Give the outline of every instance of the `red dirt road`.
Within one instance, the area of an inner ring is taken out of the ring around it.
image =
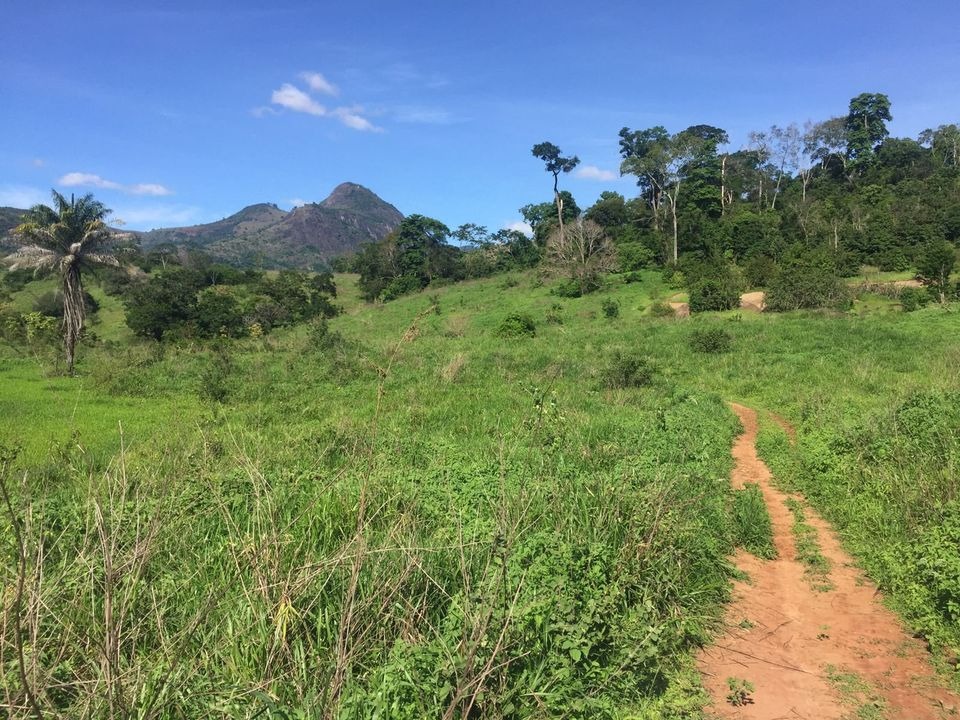
[[[854,567],[851,558],[842,550],[831,528],[810,509],[804,506],[807,523],[816,529],[821,552],[830,562],[830,590],[816,589],[804,566],[795,559],[793,516],[784,503],[789,496],[772,487],[770,472],[756,454],[757,415],[752,409],[732,404],[746,429],[733,448],[735,464],[731,480],[736,488],[754,482],[761,488],[770,515],[778,558],[767,562],[742,551],[735,558],[737,566],[749,576],[750,582],[735,582],[734,599],[726,609],[726,632],[701,652],[697,663],[713,702],[707,712],[720,718],[839,720],[845,718],[886,718],[890,720],[937,720],[960,717],[960,699],[942,688],[930,666],[923,643],[911,637],[893,613],[882,605],[877,588]],[[747,705],[734,706],[727,700],[729,677],[749,681],[754,687]]]

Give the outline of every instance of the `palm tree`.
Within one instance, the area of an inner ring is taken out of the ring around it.
[[[83,328],[85,310],[81,272],[93,265],[120,266],[117,258],[102,249],[117,238],[103,220],[112,212],[90,194],[77,199],[72,196],[68,202],[58,191],[52,190],[53,208],[42,204],[34,206],[24,218],[24,222],[13,231],[22,247],[6,259],[12,262],[11,269],[31,268],[36,271],[53,270],[60,274],[64,307],[63,330],[68,372],[73,375],[75,347]]]

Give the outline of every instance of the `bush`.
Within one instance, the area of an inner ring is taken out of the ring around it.
[[[671,317],[675,315],[675,311],[667,302],[658,301],[651,304],[650,309],[650,314],[655,317]]]
[[[654,254],[649,248],[638,242],[626,242],[618,245],[616,249],[619,268],[622,272],[628,272],[640,270],[648,267],[654,262],[655,258]]]
[[[689,289],[689,305],[691,312],[720,311],[733,309],[739,306],[740,298],[739,289],[733,284],[718,278],[707,278],[701,280]]]
[[[641,387],[649,384],[653,378],[654,368],[646,357],[636,354],[627,354],[617,351],[613,355],[602,374],[601,381],[603,387],[607,389],[619,389],[631,387]]]
[[[239,303],[228,286],[215,286],[201,292],[194,308],[194,319],[197,334],[201,337],[243,337],[247,332],[243,315]]]
[[[215,403],[224,403],[228,398],[231,392],[232,379],[234,371],[234,364],[227,343],[221,340],[214,345],[211,354],[200,372],[200,385],[198,389],[198,395],[203,400]]]
[[[802,309],[826,308],[847,309],[852,304],[849,290],[837,274],[835,259],[825,251],[810,251],[803,249],[794,249],[784,261],[778,273],[769,286],[765,300],[767,309],[778,312]]]
[[[615,319],[619,317],[620,311],[620,301],[610,298],[605,298],[601,305],[604,316],[609,319]]]
[[[546,315],[546,322],[552,324],[561,325],[564,323],[563,312],[563,306],[559,303],[553,303]]]
[[[628,272],[623,274],[623,281],[628,284],[643,281],[643,273],[636,271]]]
[[[577,298],[581,297],[583,293],[583,289],[579,281],[573,280],[566,280],[551,289],[550,293],[556,296],[566,298]]]
[[[730,333],[722,328],[716,327],[704,328],[695,330],[691,335],[689,340],[690,348],[696,352],[708,354],[716,354],[728,352],[731,348],[733,339]]]
[[[930,301],[930,296],[928,291],[922,288],[906,287],[899,292],[899,300],[902,307],[905,312],[912,312],[926,306]]]
[[[747,285],[752,288],[763,287],[767,287],[776,274],[777,268],[775,261],[767,255],[754,255],[746,261],[743,271]]]
[[[536,333],[536,325],[533,319],[529,315],[522,313],[511,313],[502,321],[497,330],[497,335],[506,338],[533,337]]]

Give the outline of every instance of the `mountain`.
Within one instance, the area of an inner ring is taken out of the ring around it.
[[[10,231],[22,222],[22,217],[29,211],[10,207],[0,207],[0,254],[13,250],[16,246],[9,236]]]
[[[355,251],[362,243],[380,240],[400,224],[404,217],[397,209],[363,186],[353,183],[342,183],[323,202],[307,204],[287,212],[271,204],[258,204],[247,207],[235,214],[214,223],[184,227],[154,230],[138,234],[144,250],[166,243],[202,250],[216,259],[238,265],[253,265],[267,267],[317,267],[336,256]]]

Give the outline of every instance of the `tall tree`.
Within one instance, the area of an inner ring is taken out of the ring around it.
[[[24,222],[14,230],[14,236],[21,244],[21,248],[7,259],[13,262],[12,269],[30,268],[36,271],[53,270],[60,275],[64,310],[62,326],[68,373],[73,374],[75,362],[75,347],[83,329],[85,310],[83,298],[82,271],[94,265],[119,266],[118,259],[104,250],[115,237],[103,220],[112,212],[90,194],[77,199],[72,196],[68,202],[62,194],[52,190],[53,207],[40,204],[30,210]]]
[[[940,125],[937,129],[927,129],[922,132],[919,138],[920,143],[931,148],[936,159],[942,166],[955,168],[960,167],[960,126],[955,124]]]
[[[804,150],[807,155],[819,164],[822,170],[840,169],[844,177],[848,177],[847,132],[846,127],[847,119],[842,117],[836,117],[827,120],[815,123],[808,127],[804,135]]]
[[[678,204],[684,180],[707,160],[715,160],[717,147],[727,141],[727,135],[723,130],[707,125],[695,125],[671,136],[660,126],[634,134],[627,128],[621,129],[621,153],[624,157],[620,173],[637,175],[641,186],[649,182],[657,197],[666,198],[672,216],[672,261],[676,261],[678,257]]]
[[[885,121],[893,120],[890,111],[891,103],[886,95],[878,93],[863,93],[850,100],[849,111],[845,123],[847,145],[846,156],[856,167],[862,167],[872,162],[876,149],[889,134]]]
[[[379,299],[390,300],[406,293],[420,290],[437,278],[453,278],[457,273],[459,249],[447,243],[447,238],[451,235],[449,228],[440,221],[418,214],[407,216],[396,229],[381,241],[362,246],[356,255],[355,266],[360,276],[358,283],[363,297],[370,302]]]
[[[557,211],[559,231],[562,237],[564,231],[563,218],[563,199],[558,188],[559,173],[567,173],[573,170],[580,162],[578,156],[562,157],[560,148],[549,142],[543,142],[533,146],[532,154],[546,163],[546,171],[552,173],[554,181],[553,188]]]
[[[663,126],[657,126],[645,130],[633,131],[626,127],[620,129],[620,153],[623,159],[620,170],[621,175],[632,174],[637,176],[637,183],[643,196],[651,206],[655,230],[661,231],[661,213],[663,192],[667,182],[665,175],[664,160],[662,150],[670,141],[670,135]]]
[[[769,209],[774,210],[785,179],[789,178],[800,169],[802,141],[800,131],[797,124],[793,123],[783,128],[776,125],[771,126],[769,133],[771,154],[770,160],[775,169],[775,183]]]

